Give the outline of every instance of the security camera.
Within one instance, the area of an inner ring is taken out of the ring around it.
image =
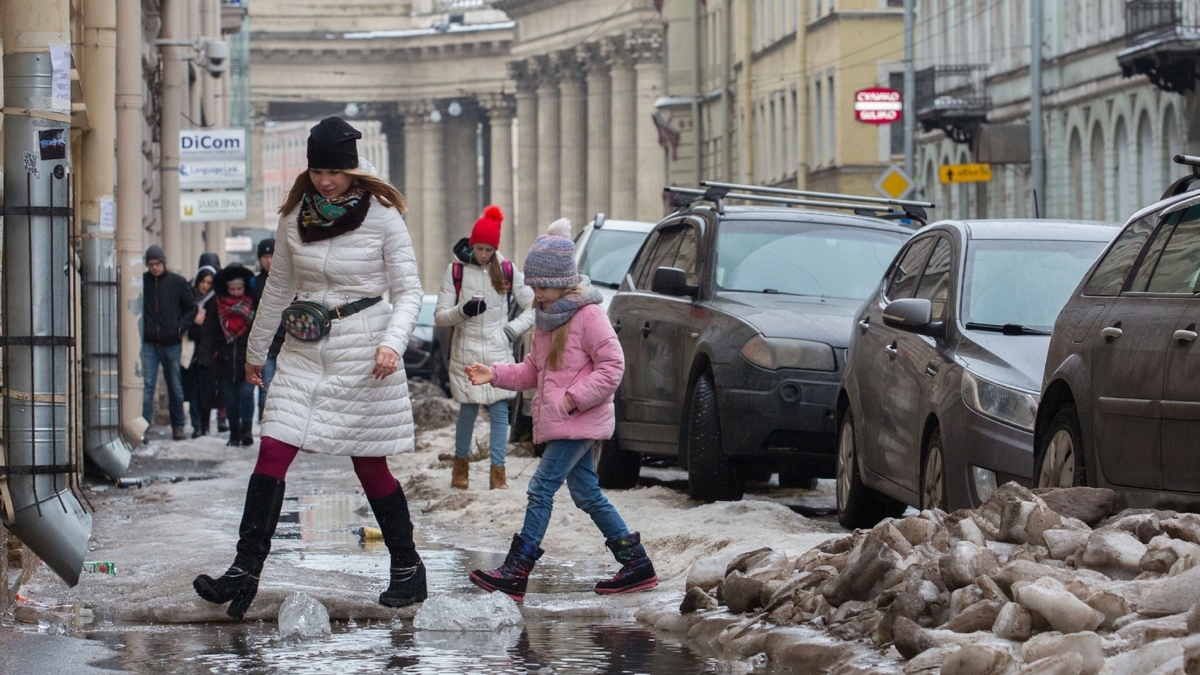
[[[221,73],[228,71],[229,46],[227,42],[216,38],[209,38],[204,43],[204,53],[207,71],[214,77],[219,77]]]

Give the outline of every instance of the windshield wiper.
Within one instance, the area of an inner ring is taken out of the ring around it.
[[[619,289],[620,284],[612,282],[601,281],[593,279],[592,281],[592,285],[597,286],[613,289]]]
[[[1002,324],[995,324],[972,322],[966,322],[965,327],[971,330],[978,330],[996,332],[1006,335],[1025,335],[1048,336],[1052,334],[1050,332],[1034,329],[1024,325],[1012,323]]]

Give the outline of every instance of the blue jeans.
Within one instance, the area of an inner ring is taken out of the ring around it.
[[[277,362],[275,358],[268,358],[265,362],[261,374],[263,385],[258,390],[258,417],[261,422],[269,387],[276,371]]]
[[[490,420],[490,439],[491,463],[498,466],[505,466],[506,446],[508,432],[509,410],[507,401],[501,401],[487,406]],[[455,443],[455,457],[462,459],[467,458],[470,453],[474,424],[481,404],[462,403],[456,424]]]
[[[172,429],[184,429],[186,422],[184,407],[184,393],[182,383],[181,368],[182,344],[164,346],[142,343],[141,355],[144,384],[142,417],[152,426],[154,419],[154,399],[157,382],[158,370],[161,364],[167,388]]]
[[[534,476],[530,480],[528,490],[528,503],[521,535],[522,539],[537,547],[542,542],[549,524],[555,494],[565,480],[575,505],[588,514],[607,540],[630,534],[620,515],[603,494],[599,486],[593,456],[594,440],[553,440],[548,443]]]
[[[243,424],[252,424],[254,412],[254,385],[245,381],[237,382],[224,381],[220,383],[227,414],[231,437],[240,437]]]

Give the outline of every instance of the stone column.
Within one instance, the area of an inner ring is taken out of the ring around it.
[[[584,88],[584,73],[578,61],[575,49],[558,54],[558,62],[561,79],[560,89],[561,95],[561,168],[562,192],[561,203],[562,215],[571,220],[577,233],[591,214],[585,213],[586,166],[588,162],[586,132],[587,100]]]
[[[537,136],[538,152],[538,191],[537,226],[539,233],[551,222],[562,216],[561,203],[561,153],[560,94],[558,84],[558,74],[547,58],[542,64],[543,68],[537,90],[538,118]]]
[[[586,73],[587,103],[587,145],[585,210],[588,218],[598,213],[610,213],[611,184],[611,87],[607,64],[604,59],[599,44],[592,44],[580,49]]]
[[[445,234],[447,230],[446,213],[446,187],[444,161],[445,152],[443,120],[445,113],[431,103],[424,132],[423,176],[422,233],[423,246],[419,257],[423,286],[433,289],[438,288],[442,274],[443,263],[448,257],[444,248]]]
[[[665,90],[665,66],[663,56],[663,37],[661,29],[647,29],[636,30],[630,37],[630,49],[635,63],[636,81],[636,162],[638,169],[636,189],[636,219],[657,222],[664,214],[662,191],[666,181],[666,151],[659,145],[657,128],[654,122],[655,103]]]
[[[506,214],[504,223],[501,230],[501,250],[511,261],[518,253],[516,239],[516,206],[514,200],[513,177],[513,153],[512,149],[515,102],[511,95],[495,94],[480,101],[488,113],[490,132],[490,203],[499,206]]]
[[[636,188],[638,177],[636,161],[636,121],[635,96],[636,78],[633,63],[623,35],[607,40],[605,47],[610,68],[611,130],[611,167],[609,216],[618,219],[634,219],[636,212]]]
[[[537,143],[538,117],[536,90],[536,78],[526,62],[510,63],[510,71],[517,84],[515,100],[517,119],[517,166],[516,199],[517,211],[513,229],[513,246],[511,256],[515,263],[521,261],[538,234],[537,213],[539,192],[538,187],[538,147]]]

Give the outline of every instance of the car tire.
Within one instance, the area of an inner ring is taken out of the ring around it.
[[[604,489],[631,489],[638,485],[640,473],[641,455],[637,452],[624,450],[620,447],[618,439],[614,437],[596,443],[596,469],[599,479],[599,486]]]
[[[906,508],[904,504],[868,487],[862,482],[858,468],[854,421],[852,411],[847,409],[842,417],[837,440],[836,491],[839,524],[848,529],[872,527],[886,517],[899,517]]]
[[[780,487],[794,489],[815,490],[818,485],[817,478],[798,468],[784,466],[779,469],[778,474]]]
[[[1087,486],[1086,457],[1082,442],[1078,412],[1074,404],[1067,404],[1057,411],[1051,421],[1036,454],[1035,463],[1035,472],[1037,487],[1042,488]]]
[[[685,439],[688,462],[688,493],[693,500],[707,503],[717,501],[736,501],[741,499],[743,494],[743,483],[736,469],[735,463],[726,456],[722,445],[716,393],[711,376],[706,373],[699,376],[691,390],[685,419],[686,427]]]
[[[518,392],[517,396],[514,398],[510,413],[510,442],[520,442],[532,436],[532,419],[526,413],[528,404],[525,398],[524,392]]]
[[[921,508],[947,510],[944,452],[940,429],[934,429],[927,443],[922,462],[921,481],[922,488],[921,499]]]
[[[441,357],[440,351],[435,347],[430,356],[432,363],[430,370],[432,382],[448,397],[452,396],[447,368]]]

